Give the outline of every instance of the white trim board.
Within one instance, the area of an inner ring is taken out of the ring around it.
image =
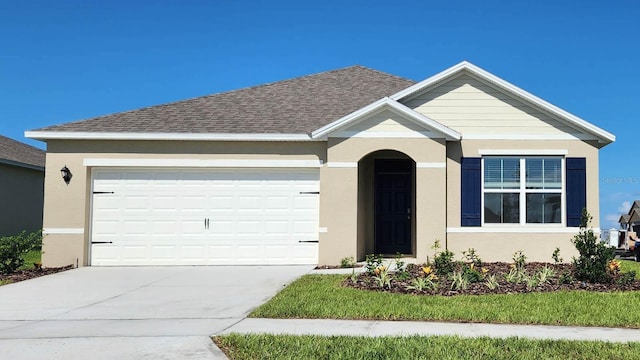
[[[319,168],[323,165],[321,160],[296,160],[242,159],[125,159],[103,158],[86,158],[82,161],[84,166],[93,167],[163,167],[200,168],[204,167],[211,168],[217,167],[218,168]]]
[[[327,162],[327,167],[334,168],[356,168],[358,167],[358,163],[356,162]]]
[[[435,133],[428,131],[422,131],[390,132],[359,131],[337,131],[337,132],[329,134],[328,137],[333,138],[430,138],[434,137]]]
[[[529,155],[568,155],[568,149],[479,149],[478,152],[479,155],[508,155],[512,156]]]
[[[25,131],[25,137],[39,140],[56,139],[100,140],[163,140],[186,141],[323,141],[315,139],[306,134],[265,134],[243,133],[234,134],[220,133],[142,133],[120,132],[73,132],[51,131]]]
[[[43,229],[43,233],[44,235],[51,234],[84,234],[84,228],[45,228]]]
[[[446,168],[446,163],[444,162],[417,162],[416,164],[416,168]]]
[[[576,234],[580,231],[578,227],[550,227],[524,226],[502,227],[491,227],[485,226],[483,227],[449,227],[446,229],[447,233],[527,233],[531,234],[542,233],[571,233]],[[599,233],[600,229],[593,229],[594,233]]]
[[[387,97],[383,98],[339,119],[312,132],[311,136],[315,139],[323,139],[324,137],[331,136],[330,134],[378,113],[383,110],[387,109],[417,124],[430,131],[433,130],[436,137],[439,132],[444,139],[457,141],[461,139],[461,135],[457,132],[434,120],[424,115],[419,113],[400,103]]]

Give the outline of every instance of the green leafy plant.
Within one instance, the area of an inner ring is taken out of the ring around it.
[[[402,254],[401,253],[397,253],[395,259],[395,276],[398,280],[402,280],[403,281],[408,279],[411,278],[411,275],[407,269],[407,265],[406,262],[401,259],[402,258]]]
[[[366,264],[365,265],[365,270],[369,275],[373,275],[375,270],[383,264],[383,259],[381,254],[375,255],[377,254],[367,254],[365,260]]]
[[[470,248],[466,251],[462,252],[464,259],[468,262],[473,264],[477,267],[483,266],[482,265],[482,260],[477,254],[476,250],[474,248]]]
[[[518,270],[514,267],[508,272],[510,273],[505,274],[505,280],[509,283],[517,284],[523,281],[523,279],[524,273]]]
[[[579,257],[573,259],[575,277],[579,280],[597,283],[609,283],[612,279],[611,275],[608,271],[608,265],[615,257],[615,249],[607,246],[602,242],[598,240],[592,229],[588,228],[592,218],[587,210],[583,208],[579,233],[575,235],[572,241],[579,253]]]
[[[13,273],[24,264],[23,255],[41,246],[42,242],[42,230],[29,233],[25,231],[13,236],[0,237],[0,273],[7,274]]]
[[[389,272],[389,270],[387,266],[382,265],[380,266],[374,270],[374,274],[376,275],[373,276],[374,282],[379,286],[377,287],[391,289],[391,282],[392,278]]]
[[[539,277],[534,275],[532,276],[528,276],[530,275],[523,274],[522,276],[522,280],[525,284],[528,290],[530,291],[537,287],[540,283]]]
[[[438,283],[429,277],[420,277],[414,278],[411,282],[411,284],[405,287],[406,290],[417,291],[421,292],[426,290],[437,291],[439,286]]]
[[[561,273],[559,278],[558,281],[561,284],[569,284],[573,282],[574,281],[574,277],[572,273],[569,271],[563,271],[565,272]]]
[[[342,268],[351,268],[355,267],[356,263],[353,256],[349,257],[346,257],[342,258],[340,263]]]
[[[356,273],[355,271],[355,267],[354,269],[353,267],[352,272],[350,276],[350,279],[352,283],[356,283],[359,277],[359,273]]]
[[[545,265],[543,268],[537,271],[536,275],[538,279],[540,284],[544,284],[544,283],[548,282],[549,279],[555,277],[555,273],[556,274],[554,270]]]
[[[485,285],[491,290],[494,290],[498,288],[499,287],[499,283],[497,279],[495,274],[490,274],[492,275],[487,276],[485,281]]]
[[[454,253],[450,251],[445,249],[445,250],[437,254],[434,258],[434,264],[436,271],[437,275],[445,275],[449,274],[453,272],[455,268],[455,264],[453,260],[454,256]]]
[[[514,262],[515,267],[517,271],[523,272],[525,268],[526,262],[526,257],[523,252],[524,251],[518,250],[520,251],[515,252],[512,258]]]
[[[463,265],[462,270],[463,274],[467,279],[469,282],[473,283],[482,281],[484,278],[483,274],[479,271],[477,269],[474,265],[474,263],[469,264],[471,265]]]
[[[463,272],[459,271],[454,271],[451,275],[450,277],[451,281],[451,289],[454,290],[465,290],[467,289],[469,285],[469,281],[467,277],[465,276]]]
[[[627,271],[629,272],[624,272],[620,273],[618,277],[616,279],[616,284],[625,287],[631,285],[635,280],[636,275],[636,271]]]
[[[552,254],[552,259],[553,259],[555,264],[558,264],[563,262],[563,258],[561,257],[560,256],[560,249],[557,247],[556,247]]]

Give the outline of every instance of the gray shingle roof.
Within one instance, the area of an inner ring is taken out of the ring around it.
[[[0,135],[0,162],[18,163],[44,168],[45,164],[45,151],[12,139]]]
[[[360,66],[353,66],[335,70],[228,92],[216,94],[160,105],[37,129],[36,131],[84,132],[190,133],[271,133],[290,134],[309,133],[373,102],[383,97],[391,95],[415,83],[414,81]]]

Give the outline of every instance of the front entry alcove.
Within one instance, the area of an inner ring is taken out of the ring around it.
[[[400,254],[404,256],[411,256],[415,254],[415,215],[416,165],[415,161],[405,154],[394,150],[380,150],[368,154],[358,162],[358,257],[360,261],[365,259],[366,254],[382,254],[386,256]]]

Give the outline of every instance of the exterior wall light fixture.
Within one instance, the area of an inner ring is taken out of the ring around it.
[[[61,174],[64,181],[67,185],[69,184],[73,175],[66,165],[60,170],[61,172]]]

